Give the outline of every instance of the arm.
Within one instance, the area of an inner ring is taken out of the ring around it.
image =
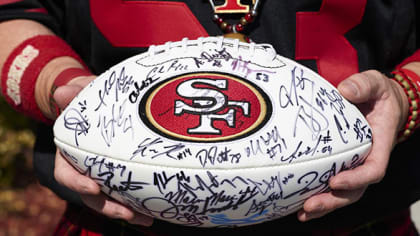
[[[44,26],[34,21],[28,20],[13,20],[0,23],[0,71],[3,71],[3,67],[6,60],[15,48],[23,42],[28,39],[38,35],[55,35],[52,31]],[[44,115],[49,119],[53,119],[55,115],[51,109],[49,103],[49,92],[55,79],[59,73],[68,68],[83,68],[83,66],[75,59],[71,57],[57,57],[46,64],[41,70],[35,85],[35,99],[38,106]]]
[[[131,223],[136,224],[151,225],[152,219],[143,215],[137,214],[128,208],[110,199],[100,192],[100,187],[92,180],[76,171],[57,151],[56,155],[55,176],[56,180],[61,184],[76,192],[80,193],[83,201],[87,206],[109,217],[127,220]],[[14,61],[14,50],[27,40],[39,35],[54,35],[52,31],[41,24],[30,20],[11,20],[0,23],[0,71],[10,71],[4,63],[9,60]],[[55,119],[55,110],[50,105],[50,92],[53,84],[58,75],[63,71],[69,68],[83,68],[83,64],[73,57],[65,56],[61,57],[57,57],[46,63],[40,70],[38,77],[34,86],[34,98],[37,106],[45,117],[51,119]],[[54,98],[57,104],[60,108],[64,108],[82,88],[86,86],[95,76],[79,76],[73,78],[64,86],[59,87],[54,94]],[[8,79],[8,73],[1,74],[7,77],[1,79]],[[25,80],[25,75],[20,77]],[[39,47],[38,50],[43,50]]]

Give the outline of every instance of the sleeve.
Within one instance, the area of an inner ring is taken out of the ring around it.
[[[58,33],[60,32],[60,22],[63,16],[63,1],[55,0],[45,0],[41,1],[35,0],[0,0],[0,22],[9,20],[18,19],[24,19],[33,20],[38,22],[44,25],[52,30],[53,32]]]
[[[414,21],[416,33],[415,34],[416,40],[415,38],[416,46],[416,51],[410,56],[404,59],[401,63],[396,66],[396,69],[400,69],[405,65],[412,62],[420,62],[420,1],[416,1],[415,4],[416,11],[414,12],[416,13],[415,17],[416,17]]]
[[[412,55],[405,59],[400,64],[396,66],[396,70],[397,68],[398,70],[402,68],[403,66],[412,62],[420,62],[420,50],[418,46],[417,45],[417,49]]]
[[[417,36],[416,40],[417,48],[420,49],[420,1],[416,0],[415,2],[416,14],[416,38]]]

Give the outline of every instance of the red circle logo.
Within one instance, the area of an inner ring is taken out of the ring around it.
[[[145,123],[152,129],[169,138],[180,140],[184,140],[202,142],[208,142],[225,141],[239,138],[250,135],[256,131],[266,123],[271,113],[271,104],[267,96],[263,91],[252,84],[236,77],[229,75],[214,73],[195,73],[180,76],[170,79],[159,84],[152,88],[143,98],[140,107],[140,116]]]

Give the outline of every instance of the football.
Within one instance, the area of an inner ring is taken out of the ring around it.
[[[184,40],[150,47],[147,52],[132,57],[112,67],[84,88],[61,114],[54,124],[55,143],[65,158],[79,171],[95,180],[101,187],[104,193],[139,212],[159,219],[182,225],[201,227],[223,227],[251,225],[279,218],[298,211],[309,197],[329,190],[328,180],[338,173],[361,165],[369,152],[372,142],[372,133],[367,121],[357,108],[343,98],[335,87],[310,69],[277,54],[271,45],[240,42],[236,40],[222,37],[208,37],[195,40]]]

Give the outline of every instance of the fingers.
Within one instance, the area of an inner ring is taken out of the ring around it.
[[[338,190],[355,190],[380,181],[384,176],[388,164],[390,153],[395,143],[396,134],[398,133],[398,127],[402,120],[401,114],[403,113],[401,103],[399,102],[401,94],[396,89],[399,87],[394,87],[392,81],[377,71],[367,71],[351,76],[340,84],[338,88],[344,97],[357,104],[370,104],[370,108],[364,113],[371,127],[372,131],[373,144],[370,152],[363,165],[351,170],[342,172],[330,179],[330,188]]]
[[[330,179],[329,184],[332,191],[328,193],[324,193],[311,197],[304,203],[304,207],[298,214],[299,220],[304,221],[320,217],[330,212],[355,202],[360,199],[367,187],[371,184],[381,181],[384,177],[393,145],[397,128],[401,118],[401,109],[399,101],[401,94],[392,83],[393,82],[377,71],[366,71],[351,76],[338,85],[338,89],[343,96],[351,102],[358,105],[368,121],[372,130],[373,145],[371,150],[363,164],[354,169],[341,172]]]
[[[136,213],[124,206],[112,200],[108,197],[100,192],[100,187],[91,179],[81,174],[68,163],[58,150],[57,152],[54,174],[57,181],[61,184],[76,192],[80,193],[82,199],[86,206],[110,218],[121,219],[125,220],[132,224],[136,224],[146,226],[151,226],[154,219],[148,216]],[[95,76],[73,80],[67,85],[57,88],[53,96],[58,106],[63,109],[70,103],[76,95],[96,77]]]
[[[389,159],[390,148],[386,148],[385,146],[375,143],[374,144],[370,153],[363,164],[359,166],[354,169],[341,172],[336,176],[332,177],[329,182],[330,188],[334,190],[353,190],[362,188],[372,184],[380,182],[384,178],[386,171]],[[381,139],[376,142],[381,142]]]
[[[56,90],[54,93],[53,97],[58,106],[62,109],[64,109],[83,88],[84,87],[82,87],[78,85],[65,85],[67,86],[62,86],[56,89]]]
[[[407,120],[404,116],[407,112],[408,108],[407,99],[403,91],[400,86],[377,71],[366,71],[351,76],[338,85],[338,89],[345,98],[358,106],[365,116],[371,127],[373,144],[370,151],[363,164],[354,169],[341,172],[330,179],[329,185],[332,190],[331,192],[317,195],[310,198],[304,203],[304,207],[298,214],[299,220],[304,221],[320,217],[336,209],[350,204],[358,200],[369,185],[381,181],[385,175],[391,151],[394,145],[399,128]]]
[[[385,152],[383,147],[373,145],[374,148],[369,155],[363,164],[352,170],[348,170],[341,172],[336,176],[332,177],[329,182],[329,185],[332,191],[328,193],[324,193],[311,197],[306,201],[302,210],[298,214],[298,219],[302,221],[308,221],[308,220],[321,217],[337,209],[353,203],[360,199],[367,187],[371,184],[379,182],[384,177],[388,161],[389,153]]]
[[[372,71],[368,71],[352,75],[338,85],[338,89],[343,96],[349,100],[354,103],[363,103],[368,101],[372,99],[378,98],[383,95],[385,90],[386,92],[389,87],[389,82],[387,78],[382,74],[380,72],[371,70]]]
[[[354,190],[348,191],[334,191],[317,195],[310,198],[305,202],[302,210],[298,212],[298,219],[301,221],[307,221],[312,219],[321,217],[337,209],[353,203],[359,200],[363,194],[366,188]]]
[[[100,213],[111,218],[118,219],[122,219],[127,221],[132,224],[136,224],[146,226],[151,226],[153,222],[153,218],[145,215],[139,214],[134,213],[133,211],[126,207],[112,200],[103,194],[95,195],[86,195],[82,194],[81,197],[83,201],[87,206]]]
[[[58,150],[57,152],[55,162],[54,176],[58,183],[65,186],[74,191],[79,193],[88,194],[99,194],[100,190],[99,186],[91,179],[81,174],[63,158]]]
[[[380,182],[384,178],[388,164],[391,150],[392,150],[393,143],[392,133],[388,134],[389,128],[384,127],[379,131],[374,131],[372,135],[373,135],[373,144],[369,153],[362,165],[359,166],[354,169],[348,170],[341,172],[335,176],[330,179],[329,184],[330,188],[336,190],[353,190],[362,188],[368,185]]]
[[[81,174],[68,163],[61,154],[57,151],[54,175],[56,179],[59,183],[80,194],[83,201],[88,207],[108,217],[116,219],[122,219],[127,221],[132,224],[137,224],[145,226],[150,226],[153,222],[153,218],[141,214],[137,214],[128,208],[112,200],[100,192],[100,187],[91,179]]]
[[[78,77],[69,82],[66,86],[61,86],[55,90],[53,97],[57,104],[61,109],[64,109],[73,99],[77,94],[93,80],[96,76],[91,76],[87,77]]]

